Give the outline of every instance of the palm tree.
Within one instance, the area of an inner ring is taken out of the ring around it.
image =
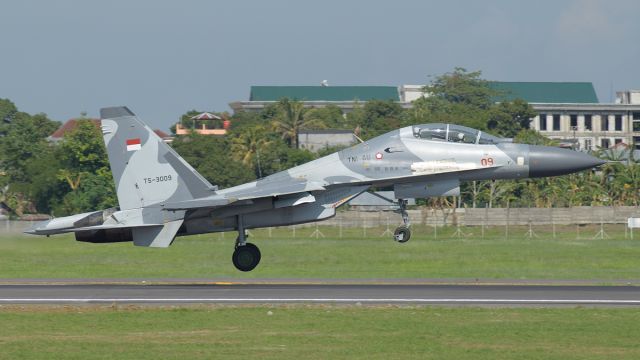
[[[501,203],[506,204],[507,201],[512,201],[516,199],[515,192],[519,184],[514,181],[489,180],[481,182],[481,193],[483,194],[483,198],[486,199],[487,204],[489,208],[493,208],[496,203]]]
[[[260,163],[255,161],[255,157],[259,157],[260,151],[271,143],[267,137],[265,137],[266,129],[262,126],[254,126],[248,127],[231,139],[231,149],[235,160],[240,161],[245,165],[251,166],[256,165],[260,174]]]
[[[613,181],[617,190],[620,191],[621,201],[628,205],[638,206],[640,203],[640,165],[633,160],[630,159],[629,164],[619,171],[613,177]]]
[[[288,141],[292,148],[299,148],[298,137],[299,131],[309,127],[321,125],[320,120],[312,116],[314,112],[307,112],[302,102],[294,100],[290,100],[287,98],[283,98],[277,103],[278,112],[272,124],[275,130],[276,131],[281,134],[282,138]]]

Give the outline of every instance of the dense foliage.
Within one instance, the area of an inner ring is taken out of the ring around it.
[[[81,212],[110,207],[116,204],[113,182],[101,134],[97,126],[89,119],[78,119],[78,125],[73,131],[69,132],[58,145],[46,140],[60,125],[43,114],[31,115],[16,111],[12,119],[4,124],[4,133],[0,140],[0,177],[1,195],[0,200],[13,210],[16,215],[27,213],[41,212],[59,215]],[[7,100],[0,100],[4,103],[11,103]]]
[[[479,72],[468,72],[460,67],[451,72],[436,77],[423,89],[426,95],[415,101],[410,109],[404,109],[398,102],[375,100],[357,104],[354,110],[344,115],[339,107],[305,108],[300,101],[284,99],[257,112],[217,113],[221,118],[232,120],[227,136],[221,137],[193,134],[176,137],[171,146],[211,182],[223,188],[236,185],[299,165],[340,149],[330,148],[314,153],[298,148],[297,135],[303,129],[349,129],[365,140],[403,126],[422,123],[442,122],[459,124],[479,129],[523,143],[553,145],[553,141],[528,128],[529,122],[536,114],[529,104],[522,100],[495,102],[501,95],[490,88]],[[117,201],[101,134],[95,123],[88,119],[79,119],[79,125],[58,144],[49,143],[46,138],[61,125],[42,114],[30,115],[19,111],[11,101],[0,98],[0,201],[10,207],[15,215],[38,212],[53,214],[57,216],[115,206]],[[607,164],[598,172],[586,172],[555,178],[512,181],[483,181],[463,184],[460,198],[433,198],[420,202],[429,206],[442,207],[457,205],[473,207],[520,206],[541,207],[595,205],[638,205],[640,201],[640,164],[628,151],[599,151],[600,156],[614,161]],[[184,128],[195,128],[192,117],[201,111],[191,110],[181,116]],[[221,127],[222,120],[210,120],[207,126]]]

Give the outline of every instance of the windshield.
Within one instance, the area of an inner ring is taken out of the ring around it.
[[[428,140],[442,141],[473,144],[496,144],[502,142],[507,142],[510,140],[497,137],[472,128],[459,125],[438,123],[433,124],[427,124],[417,125],[413,127],[413,133],[416,138]]]
[[[428,124],[422,125],[414,126],[414,136],[422,139],[446,141],[447,135],[447,124]]]

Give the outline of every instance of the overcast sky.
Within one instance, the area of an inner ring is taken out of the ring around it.
[[[382,2],[335,0],[311,1],[205,1],[61,0],[55,1],[3,0],[0,12],[0,98],[10,98],[23,111],[31,113],[44,112],[54,119],[63,121],[84,112],[96,117],[101,106],[126,105],[154,127],[166,129],[184,112],[191,109],[222,111],[229,110],[228,103],[235,100],[248,100],[250,85],[318,85],[324,78],[332,85],[394,85],[427,83],[430,75],[439,75],[458,66],[481,71],[486,79],[508,81],[593,81],[601,102],[610,102],[613,91],[640,87],[640,1],[624,0],[451,1],[398,0]]]

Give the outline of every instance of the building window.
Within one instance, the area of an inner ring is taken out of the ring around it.
[[[585,146],[585,150],[591,150],[592,148],[592,139],[585,139],[584,142]]]
[[[617,145],[623,143],[623,139],[621,138],[615,138],[614,141],[615,145]]]
[[[585,129],[587,131],[592,131],[592,115],[584,115],[584,119]]]
[[[634,149],[636,150],[640,150],[640,137],[636,136],[633,137]]]
[[[545,131],[547,130],[546,117],[547,117],[546,114],[540,114],[539,117],[539,127],[540,131]]]
[[[553,117],[553,131],[560,131],[560,115],[558,114],[554,114]]]
[[[609,122],[608,115],[604,114],[602,115],[601,116],[601,131],[606,132],[608,131],[609,127]]]
[[[623,122],[622,115],[615,115],[615,131],[622,131],[623,126]]]
[[[633,112],[632,114],[633,120],[640,120],[640,112]]]
[[[570,124],[571,130],[577,130],[578,124],[578,116],[574,114],[572,115],[570,115]]]
[[[634,119],[633,124],[632,129],[633,127],[633,132],[640,132],[640,121],[635,121]]]
[[[608,149],[610,146],[610,140],[607,138],[602,138],[601,141],[601,148],[606,149]]]

